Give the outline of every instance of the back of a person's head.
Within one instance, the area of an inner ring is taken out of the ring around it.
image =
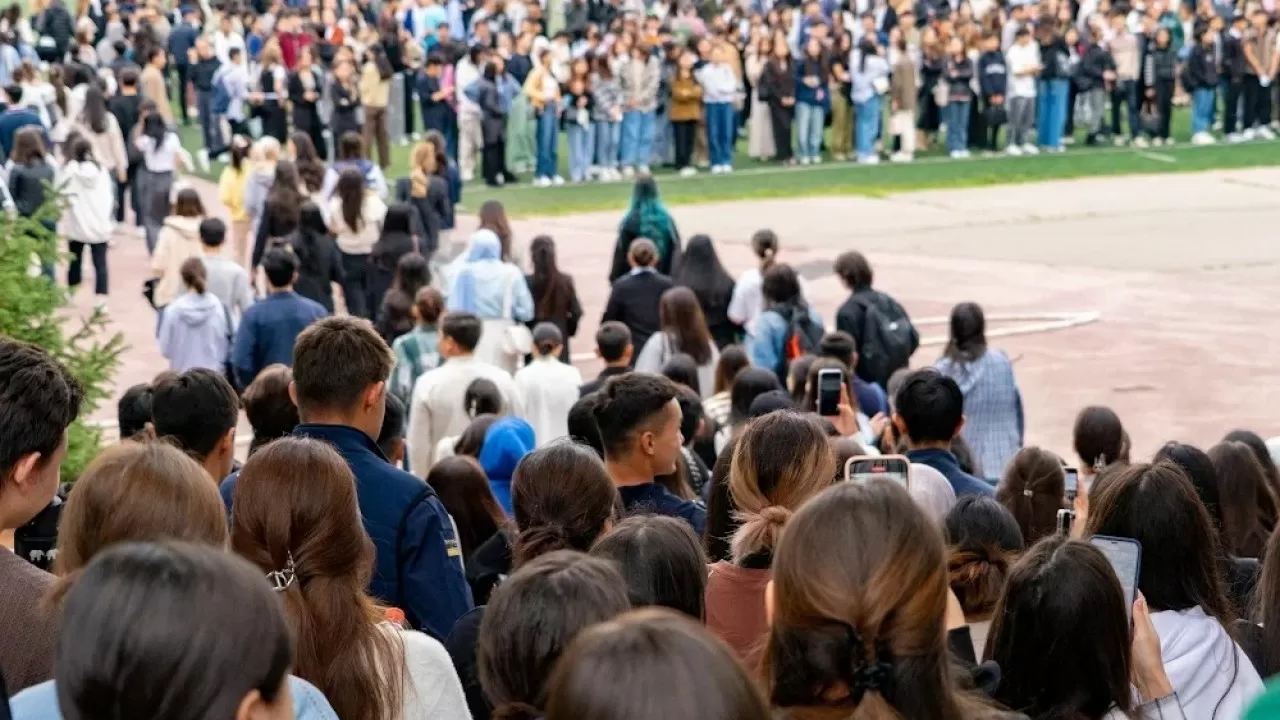
[[[152,397],[153,389],[151,383],[140,383],[128,388],[117,403],[117,423],[120,440],[128,440],[147,432],[152,419]]]
[[[948,562],[950,585],[967,617],[984,620],[992,611],[998,599],[1010,566],[1016,555],[1024,549],[1023,539],[1015,519],[1007,509],[993,498],[980,496],[966,496],[959,499],[946,516],[944,523],[950,547]]]
[[[474,458],[458,455],[439,460],[432,466],[426,478],[427,484],[432,487],[456,525],[463,556],[468,557],[482,544],[506,524],[504,514],[493,494],[485,474]]]
[[[513,547],[514,565],[519,566],[545,553],[561,549],[588,550],[605,529],[606,524],[614,518],[619,502],[617,492],[600,457],[589,448],[576,442],[559,441],[535,450],[524,457],[516,468],[511,487],[513,517],[518,531]]]
[[[630,244],[628,252],[628,259],[633,267],[651,267],[657,264],[659,257],[657,248],[653,241],[646,238],[638,238]]]
[[[404,443],[407,420],[407,411],[403,401],[392,393],[387,393],[385,397],[383,419],[379,436],[375,440],[385,457],[394,464],[398,464],[403,455]]]
[[[1220,547],[1212,522],[1183,471],[1171,462],[1153,465],[1137,464],[1111,471],[1094,483],[1089,498],[1086,534],[1130,538],[1141,543],[1142,557],[1138,587],[1153,611],[1184,610],[1197,606],[1229,627],[1233,613],[1224,595],[1223,581],[1219,573]]]
[[[835,474],[835,462],[825,432],[811,417],[794,412],[777,411],[751,421],[740,434],[734,448],[729,481],[729,491],[740,525],[734,534],[731,546],[734,560],[739,562],[753,555],[772,552],[788,520],[807,501],[832,485]]]
[[[1268,542],[1264,555],[1260,560],[1261,566],[1249,611],[1249,619],[1261,626],[1264,640],[1260,645],[1262,666],[1257,669],[1263,677],[1271,677],[1280,671],[1280,533],[1273,532]]]
[[[6,338],[0,338],[0,482],[8,483],[20,479],[14,477],[15,468],[25,458],[37,454],[35,468],[56,473],[60,458],[55,457],[63,444],[67,428],[77,417],[83,397],[82,387],[61,364],[46,351],[35,345]],[[30,510],[32,516],[52,498],[45,498]]]
[[[1266,485],[1264,473],[1251,449],[1242,442],[1225,441],[1210,448],[1207,453],[1217,476],[1221,518],[1221,537],[1224,552],[1237,557],[1256,558],[1261,556],[1269,534],[1267,522],[1274,527],[1275,515],[1275,501]]]
[[[596,395],[594,414],[606,455],[621,455],[626,454],[638,431],[655,430],[665,407],[679,394],[677,385],[663,376],[646,373],[632,372],[610,378]]]
[[[643,515],[625,519],[597,540],[589,554],[614,561],[626,582],[632,607],[660,606],[676,610],[700,622],[703,616],[707,565],[699,540],[685,521],[667,516]]]
[[[383,339],[367,320],[346,316],[319,319],[300,333],[294,346],[293,369],[295,395],[300,417],[305,423],[309,414],[315,412],[350,413],[369,400],[367,396],[375,385],[385,384],[394,364],[394,357]]]
[[[1125,450],[1125,433],[1119,418],[1111,408],[1100,406],[1089,406],[1080,411],[1075,422],[1073,432],[1073,447],[1081,461],[1096,472],[1109,465],[1121,461]]]
[[[692,356],[684,353],[676,353],[668,359],[661,369],[660,374],[680,386],[701,393],[700,378],[698,370],[698,365]]]
[[[1033,717],[1098,717],[1116,707],[1128,714],[1132,705],[1130,682],[1131,639],[1124,594],[1114,570],[1101,551],[1087,543],[1055,535],[1033,546],[1012,568],[992,620],[986,646],[986,656],[1000,665],[1002,675],[994,699]]]
[[[503,395],[495,383],[487,378],[476,378],[469,383],[464,392],[463,401],[463,406],[468,416],[472,418],[487,414],[496,415],[502,414],[504,402]]]
[[[821,356],[838,360],[846,367],[852,370],[854,360],[857,353],[856,340],[848,333],[841,330],[828,333],[822,337],[819,351]]]
[[[261,264],[268,282],[273,288],[284,288],[294,283],[299,267],[298,259],[292,249],[285,247],[273,247],[264,253]]]
[[[750,366],[750,360],[742,346],[737,344],[727,346],[720,350],[719,358],[716,365],[712,393],[729,392],[737,375],[746,368]]]
[[[632,336],[628,326],[615,320],[602,323],[595,336],[597,350],[602,360],[607,363],[618,362],[624,358],[627,350],[632,345]]]
[[[546,720],[768,720],[772,715],[756,684],[727,648],[698,623],[670,611],[650,608],[635,610],[612,621],[601,623],[581,633],[556,665],[549,684]],[[698,692],[671,692],[675,688],[685,687],[695,676],[698,680]]]
[[[290,367],[282,364],[273,364],[263,369],[245,390],[242,399],[246,415],[253,430],[253,437],[249,450],[250,454],[271,441],[289,434],[299,424],[298,411],[288,390],[294,376]]]
[[[803,354],[792,360],[788,368],[787,377],[787,391],[798,405],[804,402],[808,387],[810,370],[815,362],[819,359],[817,355]]]
[[[582,397],[572,405],[569,411],[567,421],[568,436],[575,441],[593,450],[601,460],[604,456],[604,447],[594,415],[595,397],[594,393]]]
[[[462,353],[472,353],[478,344],[482,331],[481,322],[477,316],[469,313],[463,313],[447,312],[440,324],[440,333],[442,338],[455,344]]]
[[[293,657],[290,635],[278,601],[257,569],[219,547],[172,543],[129,543],[106,550],[84,569],[64,600],[53,669],[60,715],[68,720],[100,717],[149,718],[156,720],[224,720],[235,717],[280,717],[289,711],[287,682]]]
[[[202,461],[219,448],[220,444],[232,442],[234,430],[238,422],[239,399],[232,387],[221,374],[207,369],[197,368],[181,373],[165,373],[154,379],[152,396],[152,421],[157,437],[171,439],[198,460]]]
[[[1229,433],[1224,437],[1224,441],[1242,442],[1251,449],[1263,471],[1268,487],[1274,496],[1280,499],[1280,472],[1266,442],[1256,433],[1249,430],[1239,429]]]
[[[764,271],[762,282],[762,293],[767,303],[781,303],[792,302],[799,299],[801,291],[798,274],[791,266],[784,264],[776,264]]]
[[[773,558],[772,624],[763,662],[764,681],[774,709],[842,706],[858,717],[965,717],[960,708],[968,701],[954,692],[945,641],[944,619],[948,590],[943,540],[937,525],[926,517],[899,483],[874,479],[866,484],[841,483],[817,496],[798,511],[784,531]]]
[[[226,225],[220,218],[207,218],[202,220],[199,226],[199,233],[202,244],[207,247],[214,248],[221,247],[225,241],[226,233]]]
[[[950,442],[960,429],[963,419],[963,395],[957,383],[952,379],[932,369],[924,369],[913,372],[904,379],[897,393],[895,403],[895,418],[901,431],[915,443]]]
[[[832,267],[836,275],[840,277],[847,287],[854,289],[868,288],[873,284],[874,276],[872,268],[864,255],[856,251],[847,251],[837,256]]]
[[[745,369],[738,373],[733,381],[730,396],[731,403],[730,418],[731,424],[737,424],[748,418],[751,404],[757,396],[770,391],[777,390],[781,387],[776,375],[770,370],[753,366]]]
[[[1222,529],[1222,514],[1219,497],[1217,473],[1213,463],[1205,452],[1193,445],[1170,441],[1160,448],[1153,458],[1152,463],[1170,462],[1176,465],[1183,471],[1220,534]]]
[[[486,697],[493,707],[495,720],[531,720],[541,716],[546,705],[547,683],[555,663],[579,633],[595,624],[612,619],[630,609],[626,584],[612,562],[565,550],[547,554],[519,568],[493,592],[480,626],[477,659],[480,681]]]
[[[834,370],[839,372],[840,382],[841,387],[847,391],[849,400],[857,411],[856,398],[851,383],[853,372],[852,368],[842,360],[829,356],[822,356],[809,363],[803,398],[799,405],[805,412],[816,413],[818,409],[819,384],[818,380],[820,373],[824,370]]]
[[[1011,459],[996,489],[996,499],[1007,508],[1016,521],[1025,543],[1029,546],[1056,532],[1057,512],[1064,507],[1065,493],[1065,476],[1062,464],[1057,455],[1038,447],[1025,447]]]
[[[195,542],[222,547],[228,536],[226,512],[214,482],[198,463],[180,450],[165,442],[152,441],[121,444],[104,449],[81,474],[69,495],[59,526],[58,555],[56,565],[59,576],[71,575],[84,568],[95,555],[108,547],[125,542],[157,542],[167,540]]]
[[[288,436],[263,447],[246,462],[237,481],[232,508],[231,548],[269,578],[280,596],[299,649],[294,673],[318,686],[341,717],[360,717],[370,708],[380,708],[382,714],[400,706],[400,683],[392,681],[396,673],[370,673],[366,662],[388,663],[403,655],[375,625],[377,613],[365,590],[373,572],[375,549],[360,520],[353,473],[332,445],[313,439]]]

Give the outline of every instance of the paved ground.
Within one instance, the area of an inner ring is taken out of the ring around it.
[[[1074,414],[1087,403],[1113,405],[1128,427],[1138,454],[1147,454],[1171,438],[1210,445],[1235,426],[1251,427],[1265,436],[1280,434],[1280,366],[1273,361],[1280,348],[1272,307],[1280,247],[1271,234],[1280,220],[1280,168],[1185,175],[1116,178],[890,195],[882,198],[842,197],[677,207],[674,212],[684,237],[703,231],[715,238],[725,265],[734,273],[752,265],[748,237],[760,227],[771,227],[783,238],[783,259],[803,269],[825,318],[830,318],[845,294],[830,270],[831,259],[842,250],[858,248],[872,257],[877,286],[896,295],[916,318],[943,317],[957,301],[980,302],[991,316],[1096,311],[1099,322],[1054,332],[1022,334],[994,341],[1014,358],[1027,409],[1029,441],[1067,453]],[[606,276],[619,216],[611,213],[515,222],[519,242],[547,232],[559,242],[562,268],[574,274],[588,316],[574,344],[575,352],[587,352],[608,292]],[[138,292],[148,264],[142,240],[122,235],[110,253],[113,321],[132,347],[117,379],[119,390],[147,379],[166,366],[153,341],[154,316]],[[916,354],[915,365],[931,363],[939,348],[930,345]],[[946,332],[943,325],[921,328],[926,337]],[[113,406],[100,408],[95,418],[113,418]],[[92,296],[80,295],[76,306],[87,311]],[[1027,328],[1027,322],[1003,323],[1002,328]],[[468,216],[459,231],[475,226]]]

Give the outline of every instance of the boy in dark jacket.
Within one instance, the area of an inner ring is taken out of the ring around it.
[[[1192,143],[1199,145],[1213,144],[1216,140],[1209,132],[1212,122],[1212,117],[1219,75],[1215,54],[1216,32],[1204,27],[1195,37],[1195,45],[1186,64],[1183,75],[1183,86],[1192,94]]]
[[[1102,128],[1107,92],[1115,78],[1115,62],[1109,52],[1102,45],[1099,29],[1093,28],[1090,35],[1090,42],[1082,54],[1074,79],[1077,91],[1077,121],[1087,129],[1086,145],[1095,145]]]
[[[1220,75],[1224,91],[1224,107],[1223,130],[1229,143],[1243,141],[1243,135],[1237,131],[1240,105],[1243,92],[1245,73],[1247,63],[1244,52],[1243,37],[1248,25],[1247,18],[1241,13],[1236,13],[1232,19],[1230,29],[1221,36],[1222,65]]]
[[[424,131],[435,130],[447,138],[456,136],[457,118],[456,111],[450,101],[454,94],[452,85],[445,85],[443,76],[444,60],[439,53],[433,52],[426,59],[425,66],[417,78],[417,90],[423,122]]]
[[[1000,129],[1006,122],[1005,98],[1007,93],[1008,73],[1004,55],[999,48],[999,36],[993,32],[987,34],[982,41],[983,52],[978,59],[978,74],[982,100],[982,110],[987,131],[984,146],[988,150],[994,152],[998,150],[998,141]]]
[[[1161,27],[1155,30],[1144,57],[1143,64],[1143,82],[1146,98],[1154,103],[1158,117],[1158,126],[1152,140],[1152,145],[1174,144],[1169,134],[1173,95],[1175,84],[1177,57],[1172,45],[1172,36],[1167,28]]]

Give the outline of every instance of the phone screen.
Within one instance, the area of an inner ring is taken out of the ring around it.
[[[833,417],[838,415],[841,396],[841,387],[843,380],[843,373],[837,369],[823,369],[819,371],[817,382],[817,413],[823,417]]]
[[[1068,500],[1074,501],[1078,491],[1078,470],[1074,468],[1064,468],[1064,483],[1065,493]]]
[[[1126,606],[1126,616],[1131,620],[1132,606],[1136,596],[1141,560],[1141,544],[1134,539],[1094,535],[1088,541],[1102,551],[1112,566],[1120,582],[1124,595]]]
[[[845,479],[850,482],[863,483],[875,477],[888,476],[909,489],[910,462],[906,457],[898,455],[876,457],[868,456],[856,456],[848,460],[845,467]]]

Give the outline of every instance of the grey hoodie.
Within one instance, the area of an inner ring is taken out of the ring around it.
[[[274,166],[266,168],[259,165],[250,175],[246,182],[244,193],[243,207],[251,219],[251,229],[249,237],[254,237],[265,208],[265,204],[269,191],[274,180],[275,170]]]
[[[158,342],[162,354],[169,360],[171,369],[180,373],[195,368],[204,368],[221,372],[224,368],[230,349],[229,313],[219,300],[210,293],[186,292],[163,309]]]

